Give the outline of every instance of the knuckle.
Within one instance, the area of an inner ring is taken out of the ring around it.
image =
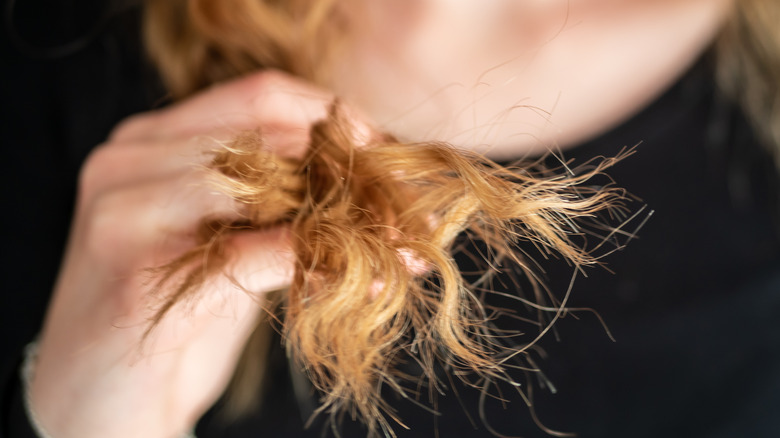
[[[82,200],[87,200],[95,196],[103,185],[106,178],[118,164],[118,159],[115,152],[115,146],[108,144],[103,144],[93,149],[86,159],[80,170],[78,182],[78,197]]]
[[[250,109],[254,115],[261,120],[271,121],[282,118],[279,109],[284,107],[285,102],[287,98],[283,92],[278,87],[268,86],[263,86],[255,89],[251,95],[250,102]]]
[[[286,74],[280,71],[271,69],[266,69],[247,78],[247,85],[256,91],[260,91],[277,88],[283,85],[289,85],[292,79]]]
[[[265,122],[283,124],[297,124],[304,120],[311,118],[320,118],[326,114],[326,104],[333,98],[328,94],[308,83],[303,82],[284,73],[273,70],[269,70],[257,74],[249,78],[245,84],[246,88],[243,92],[250,97],[250,109],[256,117]],[[300,111],[301,115],[295,116]]]
[[[108,139],[110,141],[125,141],[123,140],[130,137],[139,130],[138,125],[145,123],[137,116],[132,116],[122,120],[113,128],[109,134]]]
[[[86,158],[80,170],[78,180],[78,193],[79,199],[87,200],[97,195],[117,182],[131,177],[136,174],[146,165],[150,163],[148,159],[143,159],[150,149],[148,144],[135,142],[108,142],[95,147]]]
[[[151,130],[151,126],[154,119],[153,113],[140,113],[126,118],[119,123],[112,131],[109,135],[109,142],[122,142],[137,139],[146,135]]]
[[[94,197],[84,208],[82,227],[84,231],[85,242],[91,253],[95,254],[101,258],[110,258],[117,249],[125,247],[131,242],[137,230],[137,221],[132,207],[125,192],[121,190],[111,190]]]

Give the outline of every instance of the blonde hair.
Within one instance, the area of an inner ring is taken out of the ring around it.
[[[774,156],[776,164],[780,167],[780,3],[775,0],[736,0],[730,19],[726,24],[716,44],[717,66],[717,79],[722,89],[734,100],[740,103],[746,115],[764,144]]]
[[[495,341],[489,318],[472,286],[464,281],[451,256],[454,237],[467,230],[491,248],[492,261],[509,259],[522,267],[533,282],[534,273],[515,247],[519,240],[530,240],[545,252],[556,252],[580,267],[598,261],[571,239],[583,234],[582,221],[603,211],[619,209],[622,192],[614,188],[588,189],[579,185],[615,162],[613,158],[583,167],[579,172],[554,175],[531,164],[511,169],[440,143],[403,144],[388,135],[379,136],[367,147],[355,148],[349,122],[335,103],[328,118],[313,126],[309,153],[300,163],[279,159],[262,148],[262,131],[244,133],[214,157],[212,166],[223,188],[248,207],[246,219],[226,223],[206,217],[199,233],[203,244],[161,268],[159,290],[169,290],[155,320],[159,321],[174,304],[193,295],[208,277],[225,271],[229,259],[220,256],[225,237],[240,230],[270,227],[283,222],[291,224],[297,266],[292,286],[281,294],[282,335],[288,351],[322,393],[321,411],[355,413],[368,422],[370,434],[381,429],[392,435],[386,416],[397,420],[378,395],[382,384],[404,393],[392,364],[399,353],[410,353],[422,364],[426,377],[432,380],[435,361],[490,378],[504,378],[505,357],[523,353],[528,346],[514,349]],[[332,0],[238,0],[227,2],[204,0],[146,1],[146,38],[148,50],[174,97],[182,98],[208,85],[261,69],[275,68],[327,87],[324,71],[333,50],[351,31],[342,3]],[[772,43],[765,57],[752,57],[753,65],[736,62],[739,44],[760,45],[755,41],[726,36],[722,44],[724,82],[742,83],[745,76],[760,76],[775,86],[771,105],[761,95],[745,99],[746,106],[773,144],[779,144],[776,127],[777,82],[757,71],[777,61],[777,29],[746,11],[734,21],[757,31],[758,40]],[[777,8],[772,1],[749,0],[744,8]],[[409,267],[409,255],[425,267],[423,274]],[[180,284],[169,284],[181,270],[188,273]],[[209,266],[198,264],[209,253]]]

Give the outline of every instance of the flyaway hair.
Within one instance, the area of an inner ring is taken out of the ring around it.
[[[405,144],[388,135],[377,135],[367,144],[355,144],[351,123],[335,101],[328,117],[313,126],[307,155],[299,162],[276,157],[264,147],[262,130],[247,131],[215,153],[211,165],[216,185],[245,207],[240,221],[205,217],[199,232],[200,245],[160,269],[157,285],[164,297],[154,322],[159,322],[173,305],[197,295],[207,278],[230,271],[225,243],[232,234],[287,224],[291,229],[296,267],[292,285],[280,294],[276,317],[289,355],[321,392],[321,411],[336,416],[343,411],[366,420],[370,432],[392,434],[389,419],[402,423],[378,396],[383,385],[404,393],[403,376],[393,368],[397,358],[406,354],[419,362],[428,381],[435,385],[434,364],[492,379],[504,379],[507,358],[523,354],[534,340],[515,346],[499,341],[474,283],[466,281],[451,257],[457,236],[465,234],[483,243],[487,276],[501,263],[514,262],[535,282],[531,261],[517,246],[530,241],[545,255],[557,254],[579,268],[599,261],[584,244],[593,233],[599,242],[610,230],[587,228],[601,217],[621,218],[623,192],[611,186],[584,184],[623,156],[591,162],[571,171],[549,172],[534,162],[510,168],[442,143]],[[211,84],[263,69],[278,69],[328,88],[327,64],[344,39],[349,38],[348,1],[320,0],[237,0],[229,2],[206,0],[146,1],[146,47],[175,98],[183,98]],[[771,146],[778,146],[778,36],[775,18],[780,7],[775,0],[741,1],[719,44],[721,79],[725,89],[740,93],[728,84],[774,84],[767,96],[751,85],[742,102]],[[555,302],[560,312],[565,302]]]
[[[623,192],[614,188],[588,189],[581,184],[622,157],[601,160],[582,174],[540,177],[528,168],[505,168],[480,157],[440,143],[403,144],[386,135],[366,145],[354,144],[353,127],[334,104],[329,117],[313,127],[308,155],[299,163],[283,161],[266,150],[259,131],[245,132],[216,154],[211,165],[219,187],[244,205],[243,219],[224,223],[217,218],[205,218],[200,237],[201,245],[161,269],[159,290],[172,290],[156,318],[158,322],[176,302],[191,297],[208,277],[224,271],[229,260],[220,256],[223,241],[233,233],[275,226],[283,221],[291,226],[296,266],[293,282],[282,298],[283,337],[289,351],[323,395],[321,410],[356,412],[374,428],[376,419],[384,430],[389,430],[382,413],[389,413],[377,390],[384,384],[403,392],[392,359],[405,352],[417,359],[432,381],[435,361],[452,368],[492,378],[501,377],[508,346],[494,341],[489,318],[474,288],[464,280],[451,255],[455,238],[466,230],[490,249],[492,263],[509,262],[527,267],[528,262],[515,247],[522,241],[532,241],[544,252],[560,254],[579,267],[598,262],[570,240],[585,233],[579,224],[607,209],[618,209]],[[172,281],[173,275],[183,270],[188,272],[178,284]],[[521,354],[526,346],[508,353]]]

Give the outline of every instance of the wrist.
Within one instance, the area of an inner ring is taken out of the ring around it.
[[[24,357],[20,369],[21,388],[23,404],[31,427],[38,438],[59,438],[51,434],[42,424],[33,405],[31,394],[31,388],[35,375],[35,370],[37,363],[39,346],[37,339],[26,346],[24,352]],[[176,434],[174,438],[197,438],[192,430],[187,432]]]

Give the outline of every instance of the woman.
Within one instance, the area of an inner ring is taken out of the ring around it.
[[[203,177],[190,169],[203,158],[195,138],[206,136],[228,140],[238,131],[258,126],[274,133],[270,145],[274,152],[300,158],[310,124],[325,116],[333,94],[282,74],[266,73],[217,87],[166,110],[129,120],[113,132],[109,144],[94,153],[82,175],[81,193],[71,240],[42,338],[30,399],[41,425],[56,437],[101,435],[172,436],[191,427],[222,391],[253,325],[256,304],[248,294],[230,293],[230,282],[215,284],[216,293],[189,309],[190,316],[171,314],[155,330],[152,354],[130,355],[143,336],[147,315],[141,298],[149,285],[137,270],[164,263],[188,248],[190,240],[173,238],[196,226],[208,208],[230,215],[237,207],[197,183]],[[568,149],[614,127],[645,107],[689,69],[733,15],[729,2],[690,1],[613,3],[600,1],[582,5],[459,4],[378,2],[342,10],[337,17],[349,30],[339,43],[328,57],[311,53],[300,66],[274,65],[323,84],[381,130],[410,141],[443,140],[502,159],[541,153],[553,145]],[[641,269],[649,269],[658,253],[652,247],[616,271],[626,286],[617,293],[631,317],[652,319],[654,305],[667,316],[686,308],[669,309],[647,298],[646,289],[674,287],[695,303],[699,295],[690,289],[715,288],[719,297],[740,289],[760,264],[777,266],[777,239],[750,246],[752,260],[737,260],[754,271],[736,278],[722,265],[724,283],[705,261],[677,261],[673,252],[662,267],[709,273],[714,279],[669,276],[668,281],[645,284]],[[227,246],[240,262],[235,271],[241,283],[256,292],[272,290],[289,282],[285,234],[278,231],[240,235]],[[179,95],[242,72],[244,58],[237,54],[226,70],[204,68],[220,62],[218,49],[216,58],[203,57],[204,76],[180,82]],[[218,7],[202,5],[201,28],[210,50],[209,33],[219,35],[240,21]],[[666,178],[686,182],[700,149],[678,169],[664,165],[670,156],[641,151],[635,159],[641,169],[661,155],[654,167],[670,173]],[[686,250],[723,236],[705,224],[695,226],[696,240],[683,231],[674,243]],[[717,187],[706,202],[728,227],[746,214],[725,205]],[[657,180],[644,178],[631,189],[663,215],[662,200],[651,200]],[[619,424],[621,412],[608,405],[590,432],[598,437],[604,424]],[[700,122],[687,133],[698,139],[702,109],[720,108],[698,101],[683,123]],[[185,60],[159,57],[175,86],[176,65],[199,65],[182,51]],[[629,135],[616,129],[615,148],[648,140],[644,135]],[[576,364],[551,383],[577,388]],[[673,232],[680,218],[665,214],[661,236]],[[556,283],[569,277],[548,268],[552,290],[566,290]],[[607,279],[592,287],[613,298],[615,293]],[[456,407],[437,424],[442,431],[460,411]],[[479,430],[495,428],[496,419],[484,414]],[[648,122],[646,117],[638,123],[658,130],[670,120]],[[699,207],[696,190],[686,199],[694,214]],[[575,351],[569,332],[558,348]],[[770,227],[764,220],[750,230],[759,235]],[[528,429],[503,427],[499,433],[528,433]],[[593,295],[578,291],[581,301],[591,306]],[[238,45],[227,32],[221,45]],[[698,66],[691,74],[710,75],[706,67]],[[716,181],[726,180],[716,162]],[[186,27],[171,26],[171,32],[189,32]],[[541,369],[556,366],[556,354]],[[631,354],[624,346],[619,361]],[[748,212],[764,211],[763,203]],[[601,359],[612,353],[593,353]],[[542,422],[558,421],[548,415]]]

